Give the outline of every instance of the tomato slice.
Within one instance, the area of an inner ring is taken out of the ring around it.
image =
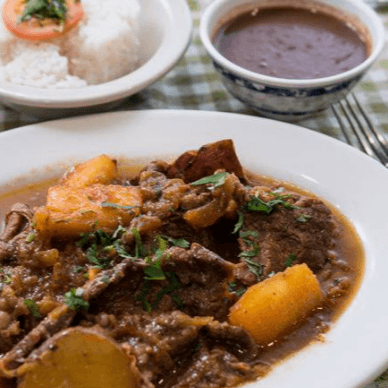
[[[52,19],[47,18],[42,20],[32,17],[31,19],[24,21],[20,21],[26,1],[27,0],[5,0],[2,11],[3,21],[7,29],[20,38],[30,40],[45,40],[54,38],[62,35],[78,24],[83,16],[84,12],[80,1],[74,0],[66,0],[65,3],[67,9],[66,14],[65,21],[61,24]]]

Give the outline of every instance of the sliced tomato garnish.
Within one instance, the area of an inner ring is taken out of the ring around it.
[[[3,6],[3,21],[7,29],[20,38],[30,40],[45,40],[54,38],[62,35],[78,24],[84,13],[83,8],[80,1],[70,0],[66,0],[65,4],[67,8],[65,20],[61,22],[57,20],[46,18],[41,20],[34,17],[23,21],[20,20],[22,15],[25,3],[25,0],[6,0]]]

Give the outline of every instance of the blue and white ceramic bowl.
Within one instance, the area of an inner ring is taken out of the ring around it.
[[[219,27],[227,20],[244,10],[253,9],[258,5],[269,0],[215,0],[205,10],[202,16],[200,26],[200,36],[207,53],[212,59],[216,70],[220,75],[225,86],[232,95],[264,116],[287,121],[294,121],[311,116],[345,97],[377,59],[384,47],[384,26],[378,14],[360,0],[315,0],[320,3],[336,8],[361,22],[369,33],[371,41],[371,51],[369,56],[364,62],[350,70],[337,75],[321,78],[304,80],[277,78],[259,74],[245,69],[229,61],[214,47],[212,40]],[[284,0],[272,0],[271,3],[278,2],[284,2]],[[313,0],[307,3],[311,4]]]

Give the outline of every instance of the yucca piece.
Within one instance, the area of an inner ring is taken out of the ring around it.
[[[61,185],[50,187],[48,191],[46,206],[40,207],[36,210],[33,219],[35,228],[43,236],[49,237],[58,236],[76,236],[81,233],[90,232],[96,228],[104,230],[107,232],[112,232],[120,225],[126,226],[132,218],[139,214],[142,201],[140,193],[138,188],[130,186],[110,185],[95,184],[81,188],[75,188]]]
[[[96,183],[103,184],[109,184],[116,175],[116,161],[105,155],[101,155],[83,163],[79,164],[67,172],[60,182],[59,184],[74,187],[85,187]]]
[[[232,325],[240,326],[246,329],[252,336],[258,344],[263,345],[270,343],[285,333],[294,325],[310,314],[314,308],[318,307],[322,303],[324,296],[319,283],[315,276],[306,264],[299,264],[288,268],[283,272],[279,272],[272,277],[250,287],[234,306],[232,306],[229,317],[229,320]]]
[[[60,332],[44,344],[32,360],[26,362],[19,371],[18,388],[108,388],[140,388],[140,380],[139,373],[135,365],[135,358],[126,354],[119,345],[102,333],[94,330],[80,327],[75,327]]]

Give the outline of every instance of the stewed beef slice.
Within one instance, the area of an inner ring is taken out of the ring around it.
[[[144,386],[167,387],[185,387],[190,386],[201,387],[218,386],[229,387],[245,381],[255,379],[263,370],[254,359],[260,355],[260,349],[244,329],[232,326],[225,322],[221,323],[211,317],[191,317],[179,311],[157,314],[143,314],[129,315],[119,324],[115,324],[109,328],[104,328],[110,331],[111,336],[132,354],[136,355],[137,365],[146,383]]]
[[[245,211],[244,216],[244,223],[239,240],[242,251],[256,251],[249,259],[262,266],[262,279],[274,271],[274,273],[285,270],[288,266],[298,263],[305,263],[316,273],[322,268],[328,260],[330,250],[334,247],[337,230],[336,223],[331,211],[320,199],[294,195],[286,200],[292,206],[277,205],[270,214],[254,211]],[[245,271],[240,269],[237,274],[242,283],[251,284],[258,280],[249,270],[246,264]]]

